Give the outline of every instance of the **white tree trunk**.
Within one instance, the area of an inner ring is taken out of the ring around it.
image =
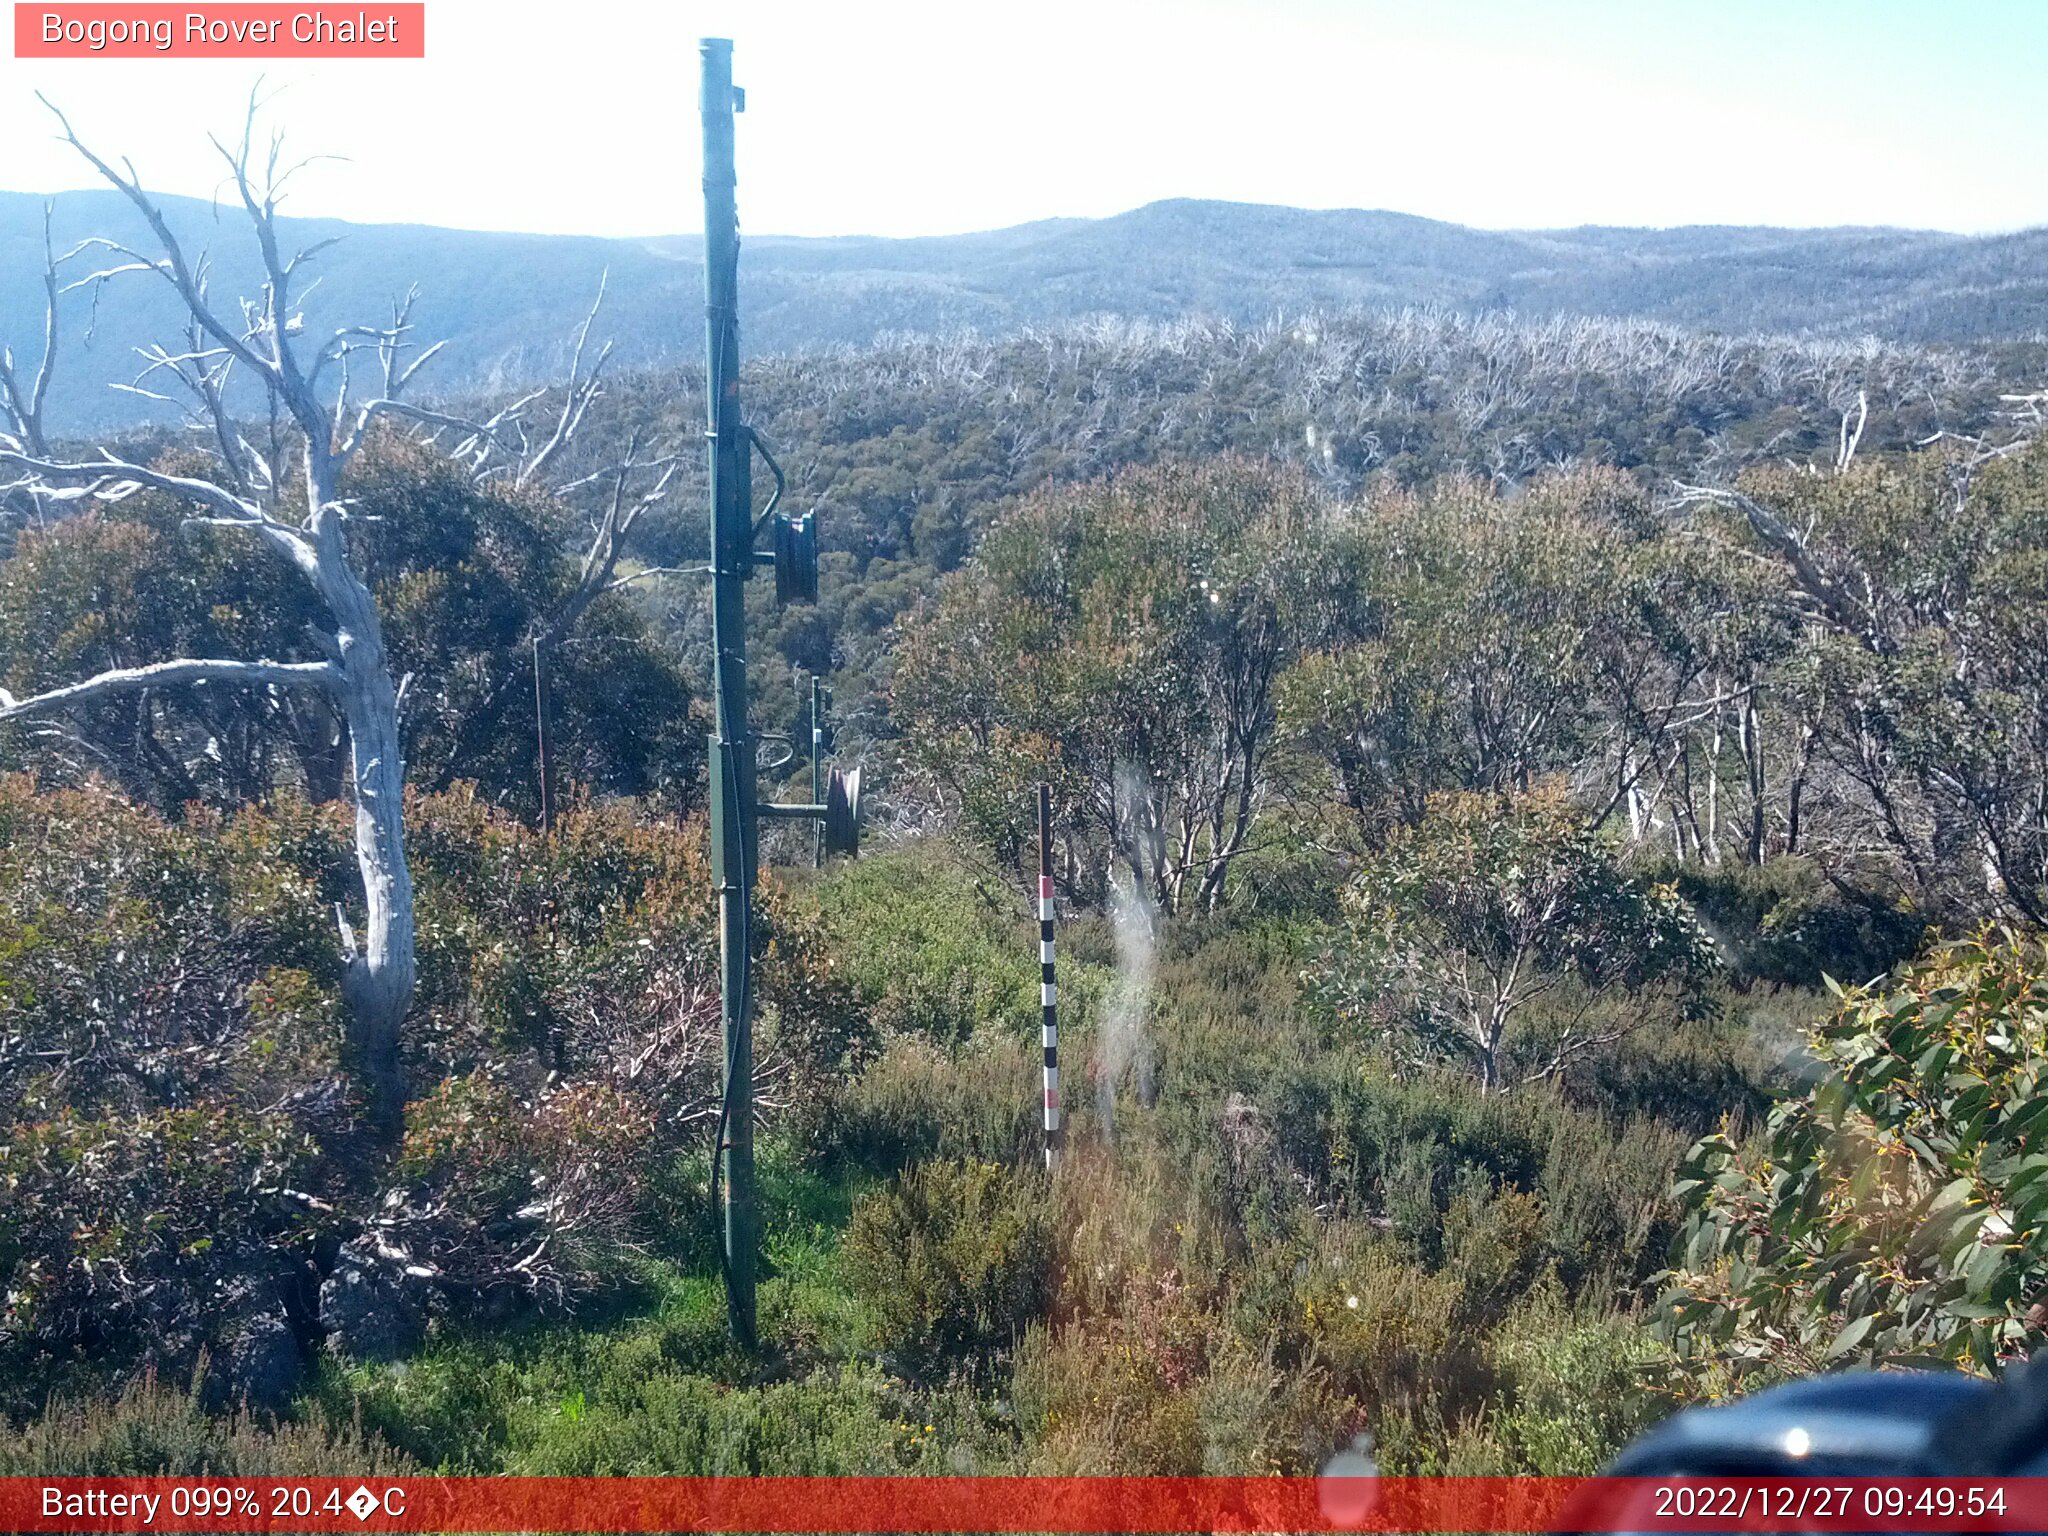
[[[351,947],[342,985],[348,1009],[351,1053],[367,1096],[367,1120],[379,1140],[394,1140],[401,1132],[406,1093],[400,1054],[400,1028],[415,986],[415,930],[412,886],[404,846],[404,772],[398,724],[398,700],[373,610],[368,612],[364,629],[342,631],[343,668],[340,700],[350,737],[356,852],[365,905],[366,924],[360,948]]]

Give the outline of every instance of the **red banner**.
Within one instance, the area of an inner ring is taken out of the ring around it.
[[[484,1532],[1087,1532],[1120,1533],[1210,1532],[1873,1531],[1951,1532],[2048,1530],[2048,1479],[1650,1478],[1616,1479],[1406,1478],[905,1478],[722,1478],[0,1479],[0,1529],[19,1532]]]
[[[14,51],[17,58],[306,58],[310,57],[419,58],[425,57],[425,3],[373,3],[367,6],[228,3],[191,5],[26,3],[18,0],[14,7]]]

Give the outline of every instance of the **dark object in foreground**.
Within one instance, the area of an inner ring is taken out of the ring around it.
[[[1625,1450],[1606,1471],[1609,1476],[1946,1476],[1959,1470],[1943,1454],[1942,1428],[2006,1391],[1962,1373],[1910,1372],[1850,1372],[1792,1383],[1725,1406],[1697,1408],[1676,1415]]]
[[[1605,1471],[1605,1478],[1908,1478],[2033,1477],[2048,1474],[2048,1357],[2017,1367],[1995,1385],[1958,1372],[1870,1371],[1830,1375],[1777,1387],[1733,1404],[1689,1410],[1674,1417],[1627,1448]],[[1616,1530],[1626,1521],[1607,1500],[1629,1485],[1593,1482],[1573,1504],[1565,1530]]]

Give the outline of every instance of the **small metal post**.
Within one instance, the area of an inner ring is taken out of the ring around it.
[[[815,673],[811,680],[811,803],[823,803],[825,796],[825,784],[823,760],[823,744],[822,681]],[[823,868],[825,854],[825,829],[821,820],[814,829],[814,868]]]
[[[541,639],[537,634],[532,643],[536,716],[536,762],[538,779],[540,822],[544,834],[553,834],[554,819],[548,734],[548,716],[549,710],[545,655]]]
[[[1059,1090],[1057,1007],[1055,960],[1050,787],[1043,783],[1038,786],[1039,894],[1043,1067],[1044,1148],[1047,1171],[1057,1168],[1062,1142]]]

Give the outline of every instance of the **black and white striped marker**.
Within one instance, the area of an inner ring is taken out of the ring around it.
[[[1051,817],[1049,785],[1041,784],[1038,789],[1039,859],[1039,894],[1038,907],[1040,938],[1043,1064],[1043,1096],[1045,1160],[1048,1170],[1057,1166],[1062,1141],[1057,1050],[1057,989],[1055,976],[1054,905],[1051,853]]]

